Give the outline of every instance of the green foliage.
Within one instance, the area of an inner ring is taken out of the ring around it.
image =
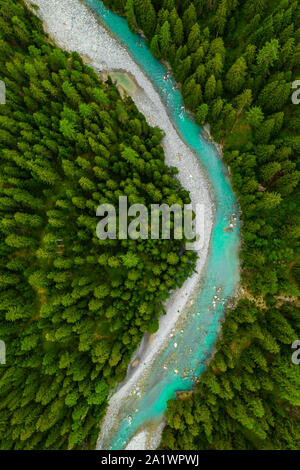
[[[191,252],[178,257],[185,240],[99,240],[96,235],[98,205],[106,202],[118,206],[119,196],[127,195],[130,203],[141,202],[149,206],[154,202],[166,202],[170,198],[181,204],[190,202],[189,195],[174,177],[175,169],[166,166],[160,130],[149,126],[130,98],[122,98],[109,78],[104,84],[76,53],[69,54],[57,48],[47,37],[38,18],[28,10],[23,1],[2,0],[0,4],[1,42],[0,63],[1,77],[7,85],[7,104],[0,106],[0,299],[0,338],[7,344],[7,365],[0,368],[1,449],[71,449],[94,448],[99,431],[99,423],[106,409],[108,392],[120,381],[124,379],[130,359],[146,331],[153,334],[158,327],[158,318],[163,312],[163,305],[172,290],[181,285],[194,269],[196,254]],[[149,0],[147,10],[141,9],[143,2],[129,2],[126,13],[135,27],[134,11],[143,25],[147,14],[157,15]],[[156,23],[150,23],[148,34],[152,33]],[[161,35],[162,46],[167,47],[167,40]]]

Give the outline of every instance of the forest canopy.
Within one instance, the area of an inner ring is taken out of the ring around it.
[[[26,7],[24,1],[0,0],[0,79],[6,84],[6,105],[0,105],[0,338],[6,345],[6,365],[0,367],[0,449],[94,449],[99,432],[99,423],[105,411],[109,391],[124,378],[131,357],[146,332],[153,333],[157,330],[159,316],[164,313],[163,304],[172,290],[181,285],[194,269],[196,254],[181,249],[186,240],[98,240],[96,233],[96,209],[101,204],[109,203],[118,207],[119,196],[127,196],[130,204],[143,203],[148,207],[152,202],[190,204],[190,197],[176,178],[177,169],[166,166],[161,131],[149,126],[130,98],[121,96],[112,81],[103,82],[91,67],[85,65],[77,53],[67,53],[57,47],[44,32],[41,21]]]

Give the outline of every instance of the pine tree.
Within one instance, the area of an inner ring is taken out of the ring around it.
[[[187,37],[190,33],[194,24],[196,23],[197,19],[197,15],[195,7],[193,3],[191,2],[189,6],[185,11],[183,15],[183,24],[185,33]]]
[[[226,76],[226,80],[225,84],[227,89],[233,94],[236,95],[241,89],[245,82],[246,73],[247,67],[245,60],[242,56],[241,58],[237,59],[236,61],[229,70]]]
[[[151,39],[150,49],[153,55],[158,59],[162,58],[161,57],[160,44],[159,40],[159,36],[158,35],[154,35],[156,36],[153,36],[152,41]]]
[[[249,109],[246,114],[246,118],[250,125],[254,128],[258,128],[261,123],[263,122],[264,118],[264,116],[262,112],[260,107],[254,106]]]
[[[171,40],[170,25],[168,21],[166,21],[161,28],[160,31],[159,38],[160,36],[160,44],[162,56],[163,58],[167,58],[168,57],[169,49],[171,44]]]
[[[206,123],[206,119],[208,114],[209,109],[207,104],[206,103],[202,103],[197,110],[196,115],[196,121],[199,125],[203,125]]]
[[[125,7],[126,17],[127,22],[132,32],[136,32],[137,30],[137,22],[134,9],[134,0],[127,0],[126,3]]]
[[[178,46],[182,45],[184,37],[183,27],[182,20],[179,18],[178,18],[174,27],[174,40],[177,46]]]
[[[214,75],[211,75],[208,79],[205,86],[205,92],[204,96],[206,101],[209,102],[215,97],[216,87],[216,81]]]

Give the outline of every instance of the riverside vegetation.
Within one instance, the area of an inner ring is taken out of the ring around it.
[[[0,337],[6,344],[7,353],[6,362],[0,369],[0,449],[94,449],[99,432],[99,423],[105,411],[109,391],[125,377],[128,364],[145,332],[153,333],[157,330],[159,317],[164,311],[163,302],[193,271],[196,259],[195,252],[181,252],[186,240],[98,240],[96,233],[98,204],[110,203],[117,207],[119,196],[127,196],[130,204],[141,203],[149,208],[151,203],[190,204],[190,197],[176,178],[177,170],[165,165],[161,130],[150,127],[129,96],[122,98],[110,79],[104,83],[91,68],[85,65],[77,53],[67,53],[58,48],[44,32],[41,21],[28,9],[23,1],[0,0],[0,79],[6,83],[6,104],[0,106],[0,302]]]
[[[300,368],[292,363],[292,342],[300,337],[299,294],[299,236],[300,232],[299,203],[300,107],[292,104],[292,83],[299,78],[300,48],[300,2],[293,0],[193,0],[104,0],[104,4],[125,16],[130,27],[135,32],[143,31],[155,57],[169,63],[180,86],[186,107],[194,113],[197,124],[210,123],[212,137],[222,145],[224,161],[230,166],[234,190],[237,194],[242,211],[242,279],[244,294],[235,309],[229,312],[222,327],[222,336],[216,345],[217,351],[206,371],[200,378],[194,393],[185,399],[170,400],[167,413],[167,425],[164,430],[161,445],[161,449],[299,449],[300,435]]]

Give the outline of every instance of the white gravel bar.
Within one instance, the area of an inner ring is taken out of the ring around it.
[[[89,9],[78,0],[34,0],[35,4],[39,6],[38,14],[43,21],[46,30],[59,46],[69,51],[76,51],[86,59],[90,65],[100,72],[125,70],[133,76],[139,91],[132,95],[138,108],[146,117],[149,124],[160,127],[166,134],[163,140],[166,158],[166,164],[176,166],[179,171],[178,177],[181,183],[190,193],[192,202],[195,208],[197,203],[204,204],[205,208],[205,241],[197,262],[197,272],[190,277],[180,289],[176,290],[166,304],[166,315],[161,318],[158,332],[148,341],[144,339],[141,346],[134,356],[134,360],[139,360],[138,365],[134,368],[130,365],[130,373],[128,377],[115,393],[111,396],[107,413],[101,428],[101,434],[96,448],[101,450],[103,441],[107,436],[115,423],[123,403],[141,381],[152,364],[154,359],[168,341],[170,333],[192,298],[199,283],[207,258],[213,221],[213,206],[208,183],[197,158],[192,151],[181,139],[172,124],[159,95],[150,81],[131,57],[124,46],[108,33],[106,29],[99,23]],[[128,445],[127,449],[138,448],[147,449],[146,429],[140,435],[136,435]],[[159,436],[153,441],[158,442]]]

